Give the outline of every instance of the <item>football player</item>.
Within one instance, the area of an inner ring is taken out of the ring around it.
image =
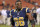
[[[31,14],[28,8],[22,8],[22,4],[20,0],[18,2],[17,0],[15,4],[16,8],[15,10],[11,10],[11,21],[12,27],[28,27],[28,22],[27,24],[28,19],[31,21],[32,27],[35,27],[35,22],[32,16],[31,15]],[[28,18],[27,19],[27,17],[28,17]]]

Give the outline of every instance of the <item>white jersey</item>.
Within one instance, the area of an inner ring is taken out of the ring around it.
[[[7,16],[7,15],[6,11],[8,10],[2,10],[1,13],[2,15]]]
[[[40,14],[40,9],[39,7],[36,11],[36,13]]]

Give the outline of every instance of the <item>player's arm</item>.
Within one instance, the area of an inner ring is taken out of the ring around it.
[[[27,16],[28,14],[28,19],[29,19],[32,25],[32,27],[35,27],[35,22],[29,10],[27,10],[26,13]]]
[[[32,27],[35,27],[35,22],[32,16],[31,17],[31,13],[25,13],[28,15],[28,19],[29,19],[32,25]]]

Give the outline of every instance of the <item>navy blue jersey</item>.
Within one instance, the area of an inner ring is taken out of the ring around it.
[[[9,10],[5,11],[7,12],[7,17],[10,17],[10,11]]]
[[[19,14],[19,17],[25,17],[26,13],[27,13],[31,12],[28,10],[30,9],[24,8],[22,10],[18,12],[15,10],[11,10],[11,14],[13,17],[17,17],[18,15],[16,14]]]
[[[19,26],[20,25],[20,26],[28,27],[27,22],[28,20],[26,13],[30,13],[29,9],[28,8],[24,8],[20,10],[19,12],[15,10],[13,10],[11,11],[11,15],[12,15],[14,21],[15,21],[15,26]],[[18,22],[20,22],[18,23]],[[21,21],[20,20],[21,20]],[[19,23],[20,23],[20,24]],[[26,25],[26,26],[25,25]]]

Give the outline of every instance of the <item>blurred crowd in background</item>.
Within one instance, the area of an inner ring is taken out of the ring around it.
[[[4,6],[3,7],[0,11],[0,24],[4,24],[9,25],[11,24],[10,20],[11,16],[11,10],[12,10],[14,6],[13,3],[11,7],[10,4],[7,4],[7,6],[5,6],[5,2],[4,0],[2,4],[0,4],[0,6]],[[35,20],[35,22],[38,26],[40,22],[40,4],[38,7],[34,6],[34,7],[30,9],[30,11],[32,15]],[[37,5],[39,5],[37,3],[33,2],[32,3],[32,4]],[[26,1],[28,0],[23,0],[30,3],[31,3],[30,0]],[[27,8],[28,8],[28,6],[24,7]],[[29,25],[29,20],[28,23]],[[31,7],[31,6],[30,5],[30,7]]]

